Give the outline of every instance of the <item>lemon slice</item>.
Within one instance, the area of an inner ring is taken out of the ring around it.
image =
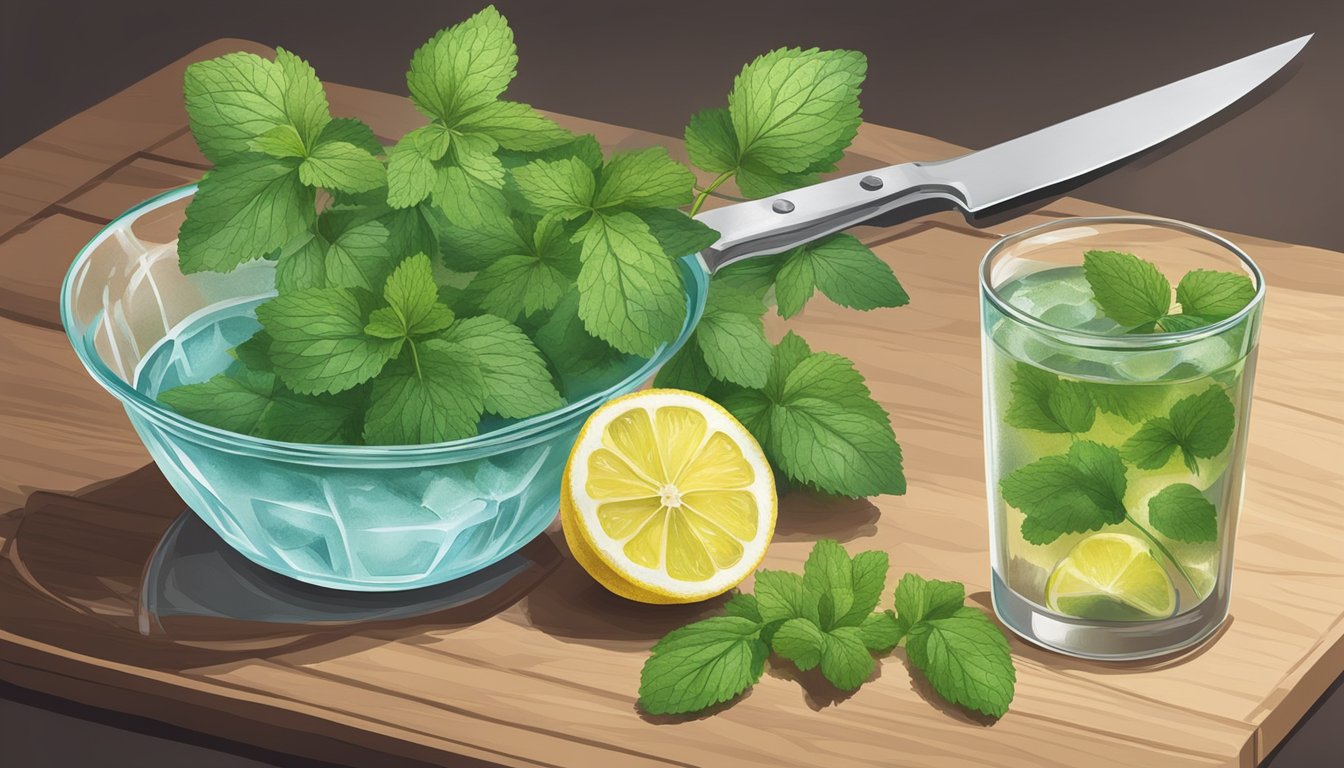
[[[762,560],[776,524],[776,496],[773,476],[761,448],[748,431],[722,407],[700,395],[678,390],[651,389],[627,395],[603,405],[586,422],[570,455],[563,479],[561,518],[564,535],[577,561],[606,589],[632,600],[650,603],[682,603],[702,600],[724,593],[744,580]]]
[[[1122,621],[1151,620],[1170,617],[1176,609],[1176,592],[1166,571],[1144,542],[1132,536],[1114,533],[1098,533],[1081,540],[1056,567],[1045,585],[1046,606],[1061,614],[1090,619]]]

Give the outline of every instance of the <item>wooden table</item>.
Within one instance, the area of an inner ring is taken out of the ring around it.
[[[179,91],[185,64],[232,50],[269,51],[253,42],[221,39],[67,121],[0,160],[0,506],[0,678],[24,687],[309,758],[367,765],[468,761],[517,765],[1116,765],[1255,765],[1276,746],[1344,667],[1344,432],[1344,354],[1337,331],[1344,322],[1344,255],[1232,234],[1261,264],[1271,289],[1264,320],[1231,619],[1212,643],[1182,657],[1149,663],[1103,664],[1069,659],[1013,640],[1020,685],[1010,714],[992,723],[942,705],[894,654],[858,693],[838,699],[812,677],[774,668],[743,700],[712,715],[690,720],[642,716],[635,706],[639,669],[652,643],[671,628],[717,611],[717,604],[658,608],[631,604],[606,593],[572,563],[554,529],[533,546],[540,566],[478,604],[416,620],[324,628],[203,622],[146,637],[137,632],[140,573],[155,544],[183,507],[151,466],[118,405],[83,372],[58,325],[58,283],[77,249],[116,214],[149,195],[196,179],[207,166],[187,132]],[[988,608],[975,264],[995,236],[1057,217],[1111,212],[1100,206],[1063,198],[1029,215],[979,230],[946,213],[885,230],[857,230],[894,268],[913,298],[909,307],[862,315],[816,301],[793,323],[815,347],[852,355],[892,418],[906,453],[908,495],[842,503],[786,496],[766,566],[796,569],[819,536],[890,552],[894,570],[965,581],[972,600]],[[952,156],[960,149],[934,139],[865,124],[841,170]],[[363,117],[385,138],[423,121],[402,97],[329,85],[334,113]],[[557,115],[568,128],[595,133],[608,150],[660,144],[685,155],[673,139]]]

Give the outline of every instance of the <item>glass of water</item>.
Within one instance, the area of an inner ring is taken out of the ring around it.
[[[1175,221],[1143,217],[1061,219],[1002,239],[987,252],[980,273],[986,458],[994,607],[1005,625],[1032,642],[1073,656],[1103,659],[1137,659],[1169,653],[1197,644],[1218,629],[1228,612],[1234,536],[1242,497],[1244,460],[1258,330],[1265,290],[1260,270],[1241,249],[1213,233]]]

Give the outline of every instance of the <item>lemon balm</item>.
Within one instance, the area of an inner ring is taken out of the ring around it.
[[[1211,634],[1226,616],[1232,544],[1242,493],[1245,436],[1263,287],[1254,264],[1233,246],[1211,234],[1173,221],[1127,218],[1063,220],[1004,239],[987,255],[981,277],[987,471],[995,608],[1008,626],[1031,640],[1074,655],[1103,658],[1141,658],[1186,647]]]

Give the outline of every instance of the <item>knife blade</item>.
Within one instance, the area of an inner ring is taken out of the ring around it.
[[[721,234],[720,240],[700,254],[710,272],[750,256],[776,253],[907,206],[942,200],[970,214],[994,207],[1095,171],[1149,148],[1191,128],[1238,101],[1291,61],[1312,38],[1308,35],[988,148],[943,161],[906,163],[829,180],[780,195],[709,210],[695,217]]]

